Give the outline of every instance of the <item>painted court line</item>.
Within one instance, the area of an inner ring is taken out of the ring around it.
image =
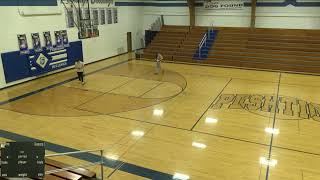
[[[104,158],[104,167],[114,168],[119,167],[120,163],[122,166],[118,170],[122,171],[146,178],[153,179],[159,179],[168,180],[173,178],[173,176],[169,174],[150,169],[139,166],[133,164],[120,161],[116,161]],[[58,83],[27,93],[10,99],[5,101],[0,102],[0,105],[4,105],[33,95],[62,85],[70,82],[77,79],[77,76]],[[1,137],[15,141],[42,141],[37,139],[28,137],[10,132],[2,130],[0,130],[0,137]],[[80,151],[79,150],[64,146],[55,144],[49,142],[45,142],[46,146],[46,150],[58,153],[64,153],[69,152]],[[97,162],[101,160],[101,157],[97,155],[89,153],[85,153],[81,154],[74,154],[68,156],[90,162]],[[117,63],[97,70],[89,73],[86,75],[90,75],[106,69],[108,69],[128,62],[130,59],[129,60]]]
[[[275,127],[277,111],[279,104],[279,100],[278,102],[279,96],[280,87],[281,79],[281,75],[282,75],[280,71],[279,77],[277,90],[276,101],[274,113],[273,119],[273,123],[272,128],[274,129]],[[271,158],[272,153],[272,149],[273,143],[274,135],[272,132],[271,137],[269,149],[269,151],[268,160],[272,159]],[[270,179],[269,178],[270,170],[270,165],[267,166],[266,175],[266,180]]]
[[[115,160],[111,160],[104,157],[104,166],[109,168],[113,168],[114,169],[120,165],[123,164],[118,170],[135,175],[150,179],[159,180],[172,180],[173,176],[173,175],[143,167],[139,166],[129,163],[121,161]],[[43,142],[41,140],[25,136],[10,132],[2,130],[0,130],[0,137],[7,139],[8,139],[19,142]],[[79,150],[72,148],[44,141],[46,150],[48,150],[57,153],[62,153],[79,151]],[[101,161],[101,157],[99,155],[88,153],[84,153],[82,154],[78,154],[68,155],[71,157],[83,160],[89,162],[97,162]]]
[[[193,131],[196,126],[202,118],[206,113],[212,106],[213,104],[222,93],[225,89],[230,83],[232,80],[232,79],[231,77],[229,81],[228,81],[220,92],[215,98],[205,111],[203,113],[197,121],[192,127],[190,130]]]
[[[253,144],[265,146],[269,147],[269,144],[267,144],[251,141],[243,139],[241,139],[233,137],[226,136],[210,133],[194,130],[193,130],[182,128],[177,127],[163,124],[158,123],[150,122],[143,120],[135,119],[122,116],[112,115],[114,114],[108,114],[108,116],[110,116],[125,119],[133,121],[135,121],[143,123],[155,125],[164,127],[171,128],[179,130],[192,132],[206,135],[211,136],[217,137],[221,138],[226,139],[243,142]],[[282,147],[277,147],[280,148]],[[307,153],[309,152],[304,152]]]

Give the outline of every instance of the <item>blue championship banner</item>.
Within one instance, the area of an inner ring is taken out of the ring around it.
[[[55,50],[51,50],[43,47],[41,52],[37,52],[33,49],[29,50],[29,54],[20,55],[20,51],[9,52],[1,54],[3,66],[6,82],[8,83],[23,79],[25,78],[38,76],[70,66],[74,65],[76,60],[83,61],[83,56],[82,43],[80,40],[75,42],[69,42],[69,47],[63,47],[59,49]]]

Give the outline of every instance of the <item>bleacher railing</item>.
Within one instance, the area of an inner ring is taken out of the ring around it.
[[[159,17],[155,20],[156,21],[152,23],[151,28],[152,31],[160,31],[163,25],[164,25],[163,18],[161,15],[160,17]]]
[[[208,37],[207,34],[206,32],[200,43],[199,44],[198,49],[199,47],[199,58],[201,58],[201,51],[203,46],[206,46],[207,38]]]
[[[102,149],[98,149],[100,150],[96,150],[78,151],[73,152],[61,153],[45,155],[46,158],[54,157],[65,156],[77,154],[89,153],[96,152],[100,152],[100,154],[101,160],[96,162],[79,165],[67,167],[59,169],[50,170],[45,172],[46,175],[54,174],[55,173],[64,172],[72,170],[75,170],[79,168],[85,168],[94,166],[99,165],[100,165],[101,169],[101,180],[104,180],[104,174],[103,170],[104,162],[104,156],[103,158],[104,150]]]

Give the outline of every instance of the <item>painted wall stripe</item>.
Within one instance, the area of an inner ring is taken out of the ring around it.
[[[69,61],[67,59],[67,57],[64,58],[59,59],[55,62],[53,62],[49,64],[50,66],[53,65],[58,64]]]
[[[188,5],[186,1],[184,2],[174,2],[170,3],[166,1],[168,0],[158,0],[158,2],[142,2],[138,1],[132,2],[124,2],[126,1],[120,2],[115,2],[115,6],[145,6],[164,7],[188,7]],[[286,0],[282,2],[257,2],[257,6],[260,7],[285,7],[289,5],[291,5],[297,7],[320,7],[320,2],[297,2],[297,0]],[[251,6],[251,2],[246,2],[243,4],[247,7],[249,7]],[[198,7],[202,7],[203,5],[203,3],[201,2],[197,2],[196,5]]]
[[[106,167],[113,168],[113,169],[119,166],[119,164],[123,164],[119,170],[128,173],[132,174],[146,178],[157,180],[172,180],[173,176],[169,174],[161,172],[147,168],[139,166],[133,164],[120,161],[111,160],[106,158],[104,158],[104,166]],[[10,132],[2,130],[0,130],[0,137],[7,139],[8,139],[19,142],[44,142],[41,140],[25,136]],[[72,148],[44,141],[46,150],[52,151],[56,153],[64,153],[69,152],[80,151],[79,150]],[[99,155],[88,153],[81,153],[83,154],[78,154],[68,155],[71,157],[83,160],[89,162],[98,162],[102,159]]]
[[[57,6],[57,0],[0,0],[0,6]]]
[[[49,64],[53,64],[58,63],[63,61],[61,60],[66,60],[67,62],[68,58],[67,56],[63,56],[65,57],[55,58],[57,59],[53,58],[53,62]]]
[[[115,6],[147,6],[164,7],[186,7],[189,5],[186,3],[155,3],[149,2],[151,3],[147,2],[115,2]]]
[[[67,50],[65,49],[57,51],[49,52],[47,53],[52,56],[62,54],[67,53]]]
[[[65,54],[61,54],[52,56],[52,60],[54,61],[58,61],[63,59],[67,59],[67,53],[63,53]]]

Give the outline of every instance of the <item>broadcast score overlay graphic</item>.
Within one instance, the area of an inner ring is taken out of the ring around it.
[[[9,143],[4,143],[0,145],[0,150],[1,154],[0,158],[1,166],[0,173],[0,177],[13,178],[43,178],[45,173],[44,174],[45,168],[45,143],[41,142],[7,142]]]

